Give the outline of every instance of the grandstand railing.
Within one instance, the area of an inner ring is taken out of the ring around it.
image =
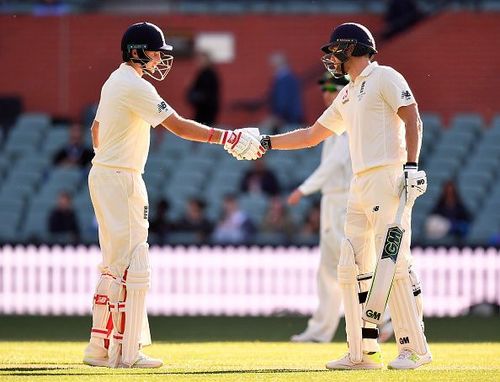
[[[154,315],[251,315],[310,314],[316,306],[316,271],[319,259],[318,248],[198,247],[184,247],[166,248],[154,247],[150,250],[153,277],[151,290],[148,299],[148,311]],[[75,315],[90,315],[92,297],[98,276],[97,265],[100,261],[100,253],[98,247],[16,247],[4,246],[0,251],[0,314]],[[455,316],[467,313],[469,307],[482,303],[500,304],[500,251],[496,249],[449,249],[415,248],[413,252],[416,268],[420,275],[423,287],[425,316]]]

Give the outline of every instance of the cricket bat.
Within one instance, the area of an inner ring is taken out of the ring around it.
[[[403,190],[401,194],[398,209],[395,218],[394,223],[388,225],[386,237],[379,257],[376,266],[371,286],[365,304],[362,316],[363,320],[379,325],[382,321],[383,315],[385,311],[395,275],[397,260],[404,233],[401,223],[406,204],[406,192]]]

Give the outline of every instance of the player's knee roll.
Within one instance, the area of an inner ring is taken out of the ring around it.
[[[130,264],[127,272],[126,285],[127,289],[144,290],[149,289],[150,285],[150,278],[149,249],[149,245],[146,243],[140,243],[133,252],[131,258]]]
[[[353,247],[351,243],[348,239],[344,238],[341,245],[341,252],[339,262],[337,269],[338,273],[338,279],[339,283],[350,283],[354,284],[357,283],[357,277],[359,273],[359,269],[355,262],[355,256]]]

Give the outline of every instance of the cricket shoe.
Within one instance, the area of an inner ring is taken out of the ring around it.
[[[83,363],[90,366],[103,367],[109,367],[109,360],[107,356],[105,357],[93,357],[89,355],[85,355],[83,359]]]
[[[302,343],[327,343],[331,341],[331,340],[325,338],[321,338],[317,336],[315,336],[306,330],[306,331],[303,332],[299,334],[294,335],[290,338],[291,342]]]
[[[159,368],[163,365],[163,361],[160,359],[153,358],[146,355],[141,352],[140,351],[136,360],[133,364],[129,366],[121,363],[120,367],[127,368]]]
[[[397,358],[388,365],[388,369],[415,369],[423,365],[430,363],[432,360],[432,356],[430,352],[428,352],[424,355],[420,355],[413,351],[408,349],[403,349]]]
[[[364,352],[361,362],[357,363],[352,362],[348,353],[341,359],[331,361],[326,364],[326,368],[332,370],[359,370],[380,369],[384,367],[381,354],[380,352],[372,352],[368,353]]]

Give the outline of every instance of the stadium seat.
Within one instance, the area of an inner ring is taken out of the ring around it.
[[[476,133],[480,132],[484,125],[483,119],[480,114],[466,113],[458,113],[453,117],[450,125],[452,130],[467,131],[472,131]]]

